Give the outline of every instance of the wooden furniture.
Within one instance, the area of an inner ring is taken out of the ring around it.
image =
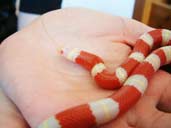
[[[136,0],[134,11],[134,13],[133,18],[142,22],[150,26],[157,28],[164,28],[171,29],[171,0]]]
[[[134,11],[134,13],[133,18],[142,22],[146,24],[155,28],[162,28],[171,29],[171,0],[136,0]],[[171,73],[171,70],[170,65],[167,65],[160,68],[166,71]]]

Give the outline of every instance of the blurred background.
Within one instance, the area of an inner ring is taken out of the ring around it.
[[[112,15],[121,16],[135,19],[140,21],[150,26],[157,28],[164,28],[171,29],[171,0],[0,0],[0,42],[1,42],[10,35],[18,30],[19,30],[23,28],[29,24],[36,18],[45,13],[54,10],[69,7],[82,7],[89,8],[103,12],[108,13]]]

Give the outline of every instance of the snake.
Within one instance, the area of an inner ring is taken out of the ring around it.
[[[100,127],[100,126],[110,122],[126,112],[140,99],[146,90],[148,86],[150,80],[154,73],[162,66],[171,63],[171,31],[166,29],[155,29],[141,35],[136,41],[132,51],[125,62],[118,66],[113,74],[107,68],[102,58],[94,54],[75,48],[64,47],[61,51],[61,55],[67,59],[81,66],[90,72],[91,75],[99,87],[112,90],[113,89],[120,88],[118,92],[104,98],[70,108],[58,113],[57,114],[46,119],[37,127],[40,128],[89,128]]]

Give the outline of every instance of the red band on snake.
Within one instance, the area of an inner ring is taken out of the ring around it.
[[[96,126],[102,125],[109,122],[113,120],[121,114],[125,112],[135,104],[140,98],[146,89],[148,85],[150,79],[153,74],[163,65],[171,63],[171,46],[166,46],[171,44],[171,31],[163,29],[157,29],[144,34],[137,40],[133,50],[129,57],[120,67],[118,67],[114,73],[109,73],[102,59],[95,55],[81,50],[64,48],[61,52],[66,58],[80,65],[86,69],[91,72],[91,74],[98,85],[103,88],[108,89],[114,89],[123,86],[118,92],[106,98],[101,99],[93,102],[88,103],[68,109],[53,116],[49,118],[40,124],[38,128],[92,128]],[[156,49],[149,55],[150,51]],[[161,46],[165,47],[157,48]]]

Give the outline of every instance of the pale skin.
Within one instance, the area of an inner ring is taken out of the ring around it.
[[[0,116],[0,127],[3,128],[29,128],[28,124],[27,124],[22,116],[16,107],[10,100],[2,91],[0,88],[0,113],[1,113]]]
[[[67,108],[99,99],[118,92],[111,90],[104,90],[97,86],[91,77],[88,71],[60,56],[59,49],[64,46],[76,47],[97,54],[103,58],[108,68],[112,71],[126,59],[131,51],[131,46],[134,46],[136,39],[142,34],[153,29],[133,20],[118,17],[114,17],[109,15],[85,9],[63,9],[65,10],[55,11],[42,16],[21,31],[6,39],[0,47],[0,85],[7,96],[15,103],[22,114],[32,128],[36,128],[43,120]],[[171,128],[171,114],[168,112],[171,112],[171,86],[169,86],[171,82],[171,76],[169,73],[159,70],[151,79],[148,89],[144,95],[134,107],[126,113],[110,123],[98,128]],[[14,126],[10,128],[29,128],[25,123],[23,119],[18,119],[18,116],[11,117],[21,126]],[[12,110],[17,111],[13,104],[4,104],[4,110],[8,107]],[[4,111],[4,114],[8,114],[10,111]],[[10,101],[7,98],[6,101]]]

